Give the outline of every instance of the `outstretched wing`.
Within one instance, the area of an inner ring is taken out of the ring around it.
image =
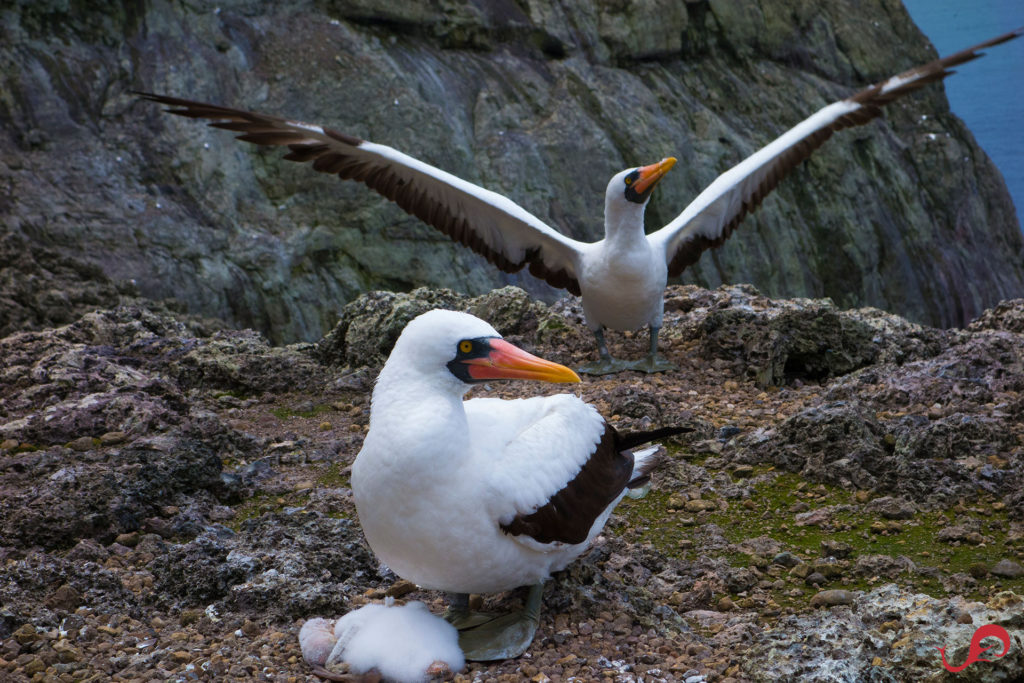
[[[1008,41],[1024,33],[1024,29],[1018,29],[972,47],[907,71],[864,89],[848,98],[826,106],[763,148],[722,174],[698,196],[678,217],[649,237],[652,242],[664,248],[670,276],[676,276],[698,260],[704,250],[722,245],[745,215],[756,209],[765,196],[772,191],[786,174],[806,158],[838,130],[864,124],[881,115],[881,108],[890,102],[952,73],[948,69],[981,56],[979,50]]]
[[[289,147],[284,159],[311,163],[314,170],[361,182],[456,241],[476,251],[505,272],[515,272],[527,265],[532,274],[554,286],[579,295],[578,274],[578,257],[586,245],[561,234],[506,197],[473,184],[391,148],[319,126],[268,115],[149,93],[136,93],[145,99],[171,106],[168,112],[187,117],[211,120],[210,126],[240,133],[237,139],[261,145]]]

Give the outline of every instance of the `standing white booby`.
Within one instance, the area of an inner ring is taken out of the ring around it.
[[[720,176],[691,202],[678,217],[656,232],[645,236],[643,214],[652,189],[677,160],[670,157],[651,165],[619,172],[608,184],[605,199],[605,239],[594,243],[581,242],[563,235],[509,199],[385,146],[312,124],[161,95],[138,93],[145,98],[174,107],[169,113],[212,120],[211,126],[241,132],[238,139],[258,144],[288,146],[287,160],[310,162],[315,170],[362,182],[417,217],[479,253],[505,272],[516,272],[528,265],[531,274],[581,297],[586,321],[596,338],[601,360],[580,369],[594,375],[630,368],[651,372],[672,367],[657,354],[657,337],[663,318],[663,292],[669,276],[678,276],[707,249],[721,245],[748,212],[753,211],[782,178],[839,129],[865,124],[881,114],[881,106],[950,74],[949,68],[980,56],[979,50],[1016,38],[1024,31],[1020,29],[907,71],[825,107]],[[607,350],[602,329],[634,329],[650,326],[650,352],[644,360],[632,363],[614,361]]]
[[[631,447],[686,430],[675,428],[623,435],[607,424],[594,407],[569,394],[511,400],[484,398],[462,401],[473,384],[503,379],[532,379],[550,382],[579,382],[579,378],[570,368],[535,357],[503,340],[491,325],[469,314],[434,309],[408,323],[380,373],[373,393],[369,431],[352,467],[351,482],[361,526],[373,551],[394,573],[421,586],[457,594],[497,592],[532,585],[525,611],[478,624],[463,600],[456,605],[454,624],[475,626],[464,630],[459,638],[468,659],[485,660],[518,656],[528,647],[538,624],[542,582],[581,554],[599,532],[626,491],[644,485],[657,461],[655,447],[631,452]]]

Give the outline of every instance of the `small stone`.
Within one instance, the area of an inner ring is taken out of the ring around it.
[[[555,664],[563,666],[577,664],[582,660],[576,655],[571,653],[557,660]]]
[[[12,634],[15,640],[22,645],[26,645],[36,641],[40,637],[35,627],[30,624],[25,623]]]
[[[1020,577],[1024,572],[1024,568],[1018,563],[1008,559],[1002,559],[993,566],[989,571],[994,575],[999,577],[1012,579]]]
[[[667,503],[667,507],[671,509],[682,509],[690,498],[685,493],[675,492],[669,496]]]
[[[960,624],[973,624],[973,618],[969,612],[962,611],[957,614],[956,618],[956,622]]]
[[[95,447],[95,443],[93,437],[86,436],[82,436],[66,444],[67,447],[73,450],[82,452],[91,450]]]
[[[140,536],[139,532],[132,532],[120,534],[116,537],[115,541],[120,544],[127,547],[135,547],[138,543]]]
[[[973,578],[980,579],[988,575],[989,570],[986,564],[981,562],[976,562],[969,565],[968,572]]]
[[[403,579],[394,583],[386,590],[385,595],[391,597],[399,598],[415,591],[417,588],[416,584]]]
[[[327,421],[322,421],[318,426],[319,431],[330,431],[333,427],[331,422]]]
[[[72,643],[65,639],[57,640],[53,645],[52,648],[58,655],[60,661],[65,663],[82,661],[82,654]]]
[[[784,567],[791,568],[800,564],[800,559],[792,553],[788,551],[784,551],[775,555],[772,560],[772,564],[780,565]]]
[[[819,572],[815,571],[808,575],[804,580],[806,584],[811,585],[822,585],[826,584],[828,580],[824,575]]]
[[[844,559],[850,556],[852,552],[852,546],[847,543],[830,539],[826,539],[821,542],[822,555],[825,557],[833,557],[837,559]]]
[[[190,661],[192,656],[189,652],[182,650],[178,650],[180,651],[175,651],[170,654],[170,660],[181,665]]]
[[[754,468],[749,465],[737,465],[733,471],[733,476],[739,479],[746,479],[752,477],[754,473]]]
[[[834,560],[826,559],[820,559],[813,562],[812,567],[813,571],[821,574],[827,578],[825,579],[832,579],[840,577],[842,574],[842,568]]]
[[[28,676],[33,676],[38,673],[45,671],[47,667],[44,661],[40,657],[36,657],[23,666],[23,672]]]
[[[83,596],[75,588],[65,583],[46,599],[46,605],[52,609],[60,610],[68,612],[75,610],[78,606],[82,604]]]
[[[679,548],[684,550],[692,548],[694,545],[694,541],[687,539],[681,539],[677,544]]]
[[[197,622],[203,617],[203,611],[196,609],[186,609],[181,612],[180,621],[183,626],[187,626]]]
[[[889,496],[885,496],[871,501],[866,507],[866,512],[878,514],[887,519],[909,519],[913,518],[916,512],[916,508],[914,504],[902,498]]]
[[[812,607],[831,606],[852,604],[855,598],[855,594],[851,591],[838,589],[832,589],[819,592],[811,598],[810,604]]]
[[[723,596],[717,603],[717,607],[719,611],[726,612],[735,609],[735,604],[732,599],[728,596]]]
[[[717,509],[717,505],[715,501],[703,499],[698,499],[696,500],[689,500],[684,505],[684,509],[688,512],[699,512],[713,510]]]
[[[801,562],[791,568],[790,575],[803,579],[807,578],[812,572],[811,565]]]
[[[99,436],[101,445],[114,445],[122,443],[127,440],[127,434],[122,431],[111,431]]]

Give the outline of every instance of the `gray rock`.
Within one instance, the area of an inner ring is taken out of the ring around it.
[[[915,505],[911,502],[904,499],[888,496],[871,500],[865,507],[866,512],[880,515],[888,519],[910,519],[914,517],[916,510]]]
[[[361,296],[344,308],[339,323],[317,346],[316,355],[322,362],[341,365],[378,367],[383,365],[395,342],[407,323],[422,313],[437,308],[468,312],[490,322],[499,333],[514,340],[521,338],[532,344],[535,337],[549,343],[574,332],[566,321],[517,287],[504,287],[477,297],[466,297],[451,291],[420,288],[408,293],[372,292]]]
[[[792,568],[800,564],[801,560],[793,554],[787,551],[783,551],[775,555],[772,560],[772,563],[788,568]]]
[[[991,623],[1012,628],[1024,617],[1024,601],[1012,593],[1001,593],[986,604],[970,602],[959,596],[938,599],[906,591],[890,584],[856,597],[850,606],[839,606],[825,611],[785,617],[772,627],[765,630],[741,665],[744,674],[754,681],[827,679],[841,681],[875,680],[877,667],[872,664],[875,657],[883,659],[889,680],[932,680],[936,673],[937,647],[943,647],[948,660],[959,663],[965,660],[976,624]],[[972,679],[989,682],[1013,680],[1024,664],[1024,649],[1011,646],[1006,655],[972,671]],[[882,631],[872,626],[891,619],[893,615],[913,615],[901,622],[902,629]],[[973,618],[969,623],[961,617],[965,613]]]
[[[839,589],[830,589],[821,591],[816,594],[811,598],[810,603],[811,607],[830,607],[838,605],[845,605],[852,604],[856,598],[856,594],[851,591]]]
[[[993,575],[1005,578],[1014,579],[1024,575],[1024,568],[1017,562],[1007,559],[1001,559],[993,566],[989,570]]]
[[[844,559],[848,557],[852,554],[853,549],[850,544],[832,539],[826,539],[821,542],[821,548],[823,557],[833,557],[837,559]]]

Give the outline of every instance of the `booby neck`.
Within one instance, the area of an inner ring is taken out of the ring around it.
[[[637,203],[626,200],[620,195],[615,197],[610,193],[606,196],[605,209],[605,241],[610,244],[628,244],[645,240],[644,223],[644,218],[646,203]]]

